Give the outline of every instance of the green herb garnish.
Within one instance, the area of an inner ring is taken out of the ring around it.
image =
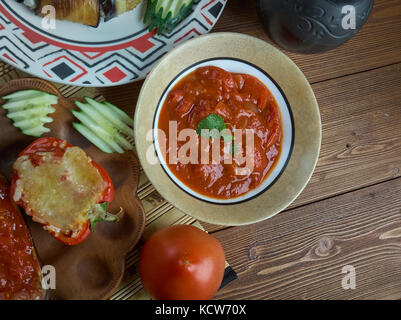
[[[224,120],[222,117],[216,114],[211,114],[205,118],[199,122],[199,123],[196,130],[198,134],[202,136],[202,130],[208,130],[210,131],[214,129],[218,130],[220,132],[227,128],[226,127]]]
[[[221,138],[227,143],[231,143],[231,152],[234,156],[237,152],[238,148],[237,144],[233,141],[234,137],[226,132],[226,124],[223,118],[216,114],[211,114],[207,116],[207,117],[200,121],[195,131],[201,136],[207,138]]]

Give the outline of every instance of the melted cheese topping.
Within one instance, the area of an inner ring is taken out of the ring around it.
[[[19,178],[16,184],[16,190],[14,194],[14,202],[22,201],[26,204],[27,214],[34,215],[34,219],[41,223],[47,222],[54,231],[61,231],[65,233],[77,231],[79,223],[86,220],[86,211],[97,203],[101,194],[105,188],[104,182],[98,170],[92,165],[91,161],[82,149],[76,147],[66,148],[65,153],[61,159],[54,156],[53,152],[45,152],[41,154],[43,158],[43,163],[39,166],[34,167],[31,162],[28,156],[23,156],[17,159],[14,168],[18,172]]]

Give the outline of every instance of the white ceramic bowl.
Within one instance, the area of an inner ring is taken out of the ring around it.
[[[293,118],[290,106],[283,92],[271,76],[260,68],[250,63],[240,59],[230,58],[212,58],[206,60],[200,61],[192,65],[176,75],[167,87],[159,101],[156,110],[153,124],[154,136],[153,135],[155,149],[159,160],[164,170],[172,181],[185,192],[198,199],[204,201],[217,204],[235,204],[249,200],[259,195],[270,188],[280,176],[284,170],[291,156],[294,142],[294,125]],[[281,153],[273,169],[260,185],[246,193],[237,197],[228,199],[218,199],[206,196],[197,192],[186,185],[175,176],[166,163],[161,150],[159,139],[158,123],[163,104],[169,93],[180,80],[196,69],[205,66],[215,66],[223,69],[231,73],[249,74],[260,80],[269,90],[274,97],[280,109],[283,133],[281,145]]]

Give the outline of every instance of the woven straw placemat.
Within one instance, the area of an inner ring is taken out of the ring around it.
[[[162,198],[145,175],[144,171],[141,169],[137,194],[142,203],[146,213],[146,226],[141,242],[126,256],[126,269],[124,277],[118,289],[111,297],[112,300],[120,300],[151,299],[144,290],[141,283],[137,269],[139,258],[139,254],[145,240],[156,231],[167,226],[177,224],[191,224],[203,229],[200,223],[195,219],[187,215]],[[70,86],[53,83],[66,98],[72,97],[77,98],[88,96],[96,100],[100,101],[104,100],[101,94],[94,88]],[[11,80],[24,77],[32,77],[29,75],[16,69],[5,63],[0,61],[0,86]],[[237,278],[236,274],[230,266],[226,263],[225,275],[223,280],[222,287]]]

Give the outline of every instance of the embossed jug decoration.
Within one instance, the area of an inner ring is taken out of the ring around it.
[[[367,20],[373,6],[374,0],[262,0],[257,1],[258,12],[265,29],[268,33],[273,41],[283,48],[290,51],[304,53],[313,53],[326,51],[334,48],[342,44],[355,35]]]

